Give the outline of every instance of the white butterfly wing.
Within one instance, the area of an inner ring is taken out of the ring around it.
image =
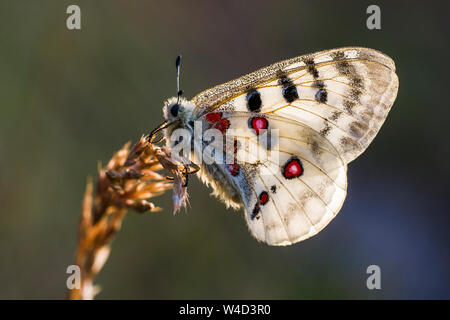
[[[236,137],[235,165],[226,164],[204,167],[203,178],[215,186],[216,194],[222,197],[230,192],[222,189],[231,186],[238,191],[246,211],[245,217],[251,232],[257,239],[272,245],[289,245],[313,236],[327,225],[338,214],[346,195],[346,164],[333,146],[317,132],[305,125],[279,116],[244,112],[220,112],[220,121],[216,116],[214,127],[223,129],[224,127],[216,124],[228,123],[224,131],[228,137]],[[258,141],[258,137],[264,137],[260,131],[258,136],[255,131],[248,128],[249,120],[262,118],[267,122],[267,129],[272,133],[268,149],[264,141]],[[302,171],[291,174],[285,170],[290,163]],[[207,177],[209,171],[214,177]]]
[[[324,51],[283,61],[203,92],[191,100],[197,107],[196,112],[200,115],[215,109],[226,111],[253,111],[284,116],[307,125],[318,132],[332,143],[347,164],[363,152],[374,138],[384,121],[396,97],[398,88],[398,79],[395,73],[395,65],[389,57],[373,49],[350,47]]]

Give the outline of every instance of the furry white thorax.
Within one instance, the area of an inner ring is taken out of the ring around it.
[[[195,151],[190,154],[191,160],[201,167],[201,169],[197,174],[200,180],[208,186],[212,187],[213,191],[212,194],[223,201],[227,206],[237,210],[242,207],[242,200],[240,196],[239,189],[235,182],[231,180],[218,168],[219,164],[213,164],[206,167],[195,155]],[[176,129],[183,128],[189,129],[193,135],[193,122],[197,119],[198,115],[194,113],[195,105],[184,98],[172,97],[165,102],[163,109],[165,120],[169,122],[177,122],[164,129],[164,133],[167,146],[172,147],[172,142],[171,135]],[[171,108],[176,105],[179,105],[178,113],[175,117],[171,112]]]

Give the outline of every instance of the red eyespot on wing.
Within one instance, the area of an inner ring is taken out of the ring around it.
[[[221,120],[217,122],[214,124],[214,128],[215,128],[222,132],[223,134],[229,128],[230,122],[226,119],[221,119]]]
[[[254,130],[257,135],[261,132],[260,131],[268,128],[268,121],[266,118],[260,117],[254,117],[249,119],[249,124],[250,128]]]
[[[237,163],[233,163],[231,164],[226,164],[227,169],[231,174],[231,175],[235,176],[239,174],[239,170],[240,168],[238,164]]]
[[[282,173],[285,178],[288,179],[292,179],[298,177],[302,175],[304,170],[300,160],[296,157],[291,157],[285,164],[282,169]]]
[[[222,117],[222,113],[220,112],[216,112],[212,113],[208,113],[205,117],[205,120],[208,122],[213,123],[218,122]]]
[[[267,192],[265,191],[263,191],[259,196],[259,202],[261,205],[265,205],[268,201],[269,200],[269,196]]]

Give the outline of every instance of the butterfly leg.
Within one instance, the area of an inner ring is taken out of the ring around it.
[[[164,129],[165,129],[174,124],[178,122],[179,121],[175,121],[169,122],[167,120],[163,122],[150,132],[147,136],[147,141],[154,144],[161,142],[164,138],[164,136],[162,136],[158,138],[156,138],[159,133]]]
[[[157,143],[161,141],[162,139],[162,137],[158,138],[155,142],[155,138],[156,138],[158,133],[162,131],[167,125],[167,123],[169,122],[165,121],[160,124],[147,135],[147,141],[151,143]]]
[[[189,164],[185,164],[184,166],[185,170],[184,169],[185,182],[183,186],[183,187],[187,187],[188,183],[188,178],[189,174],[194,174],[200,170],[200,167],[197,165],[193,163]],[[191,169],[191,171],[188,170]]]
[[[184,164],[184,169],[183,173],[185,180],[183,187],[187,187],[188,183],[188,178],[189,174],[193,174],[197,173],[200,169],[201,168],[197,165],[193,163],[189,164]],[[165,179],[173,181],[174,179],[174,177],[166,175],[165,178]]]

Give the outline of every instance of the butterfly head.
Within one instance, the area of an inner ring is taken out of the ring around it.
[[[193,110],[195,106],[188,101],[184,98],[180,97],[172,97],[165,102],[163,110],[164,114],[165,120],[170,122],[175,121],[179,121],[181,125],[186,124],[192,119]]]
[[[193,129],[193,113],[195,106],[186,99],[182,97],[172,97],[167,100],[164,104],[163,111],[165,120],[169,123],[174,123],[165,130],[166,134],[166,137],[171,135],[174,130],[180,128]]]

